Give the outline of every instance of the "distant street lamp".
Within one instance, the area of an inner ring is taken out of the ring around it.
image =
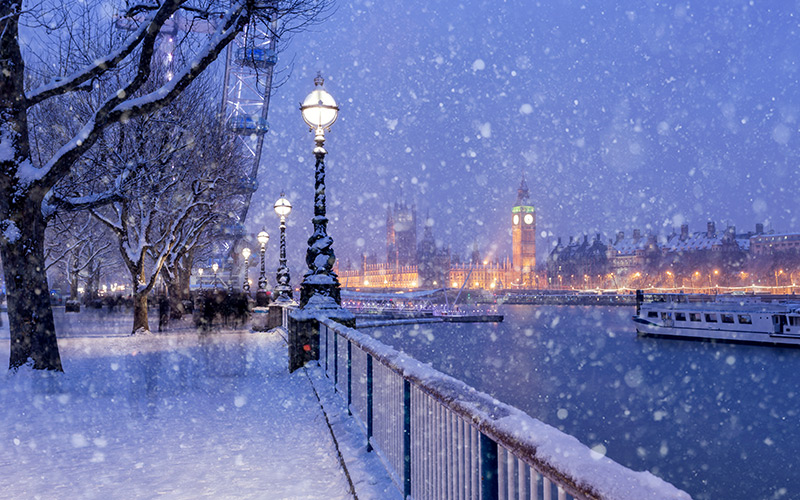
[[[282,192],[280,198],[275,202],[274,209],[276,213],[280,218],[280,250],[279,265],[276,274],[277,283],[275,290],[277,295],[276,300],[283,302],[292,301],[292,287],[290,283],[290,271],[287,265],[285,232],[286,228],[286,217],[291,213],[292,205]]]
[[[243,289],[246,294],[249,294],[250,286],[248,277],[249,263],[249,258],[251,251],[249,247],[244,247],[242,250],[242,254],[244,258],[244,272],[243,285]]]
[[[266,288],[267,286],[267,281],[265,271],[265,252],[267,244],[269,240],[269,235],[264,228],[257,236],[257,240],[260,245],[260,273],[258,282],[258,286],[256,294],[256,307],[265,307],[268,305],[267,292]]]
[[[780,270],[776,270],[774,271],[775,275],[775,284],[776,290],[779,285],[778,280],[778,276],[781,274],[783,274],[783,270],[781,268]],[[777,294],[777,289],[776,292]]]
[[[199,286],[202,290],[203,286],[202,277],[204,271],[202,267],[200,268],[198,268],[198,276]]]
[[[219,268],[219,266],[216,262],[212,264],[212,268],[214,275],[213,286],[216,290],[217,282],[217,272]]]
[[[316,159],[315,170],[315,192],[313,226],[313,234],[309,239],[306,260],[309,270],[305,273],[301,288],[300,308],[305,308],[311,298],[316,297],[315,301],[320,305],[324,302],[332,302],[337,306],[341,306],[340,289],[337,275],[333,271],[335,256],[332,246],[333,240],[327,233],[325,182],[325,163],[324,132],[336,121],[339,109],[333,97],[323,89],[324,79],[319,75],[314,79],[315,88],[305,99],[300,107],[303,119],[315,134],[315,146],[313,153]]]

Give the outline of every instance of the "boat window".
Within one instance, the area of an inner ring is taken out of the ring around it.
[[[661,314],[661,318],[662,320],[666,320],[671,319],[671,313],[663,312]]]
[[[701,314],[696,312],[692,312],[694,313],[690,313],[690,321],[698,322],[702,321]]]
[[[739,315],[738,316],[738,320],[740,324],[752,324],[751,316],[748,314],[741,314]]]
[[[676,312],[675,315],[675,319],[678,321],[686,321],[686,317],[685,313],[680,312]]]
[[[789,318],[790,326],[800,326],[800,317],[794,316],[790,316]]]
[[[722,323],[734,323],[734,315],[732,314],[727,314],[723,313],[722,315],[721,313],[721,319]]]
[[[705,316],[705,321],[708,322],[717,322],[717,317],[715,313],[706,313]]]
[[[647,317],[650,318],[656,318],[658,317],[658,313],[654,311],[649,311]]]

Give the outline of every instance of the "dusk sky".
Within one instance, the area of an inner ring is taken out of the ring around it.
[[[798,94],[799,2],[708,0],[701,2],[671,1],[505,1],[430,2],[414,0],[401,2],[341,1],[329,19],[285,45],[276,68],[287,81],[273,94],[261,180],[247,224],[256,231],[265,223],[275,237],[278,224],[271,207],[283,189],[295,206],[289,222],[290,263],[300,267],[309,234],[313,192],[313,138],[302,121],[298,106],[311,89],[317,70],[326,78],[325,87],[341,105],[340,117],[327,137],[329,230],[338,259],[356,261],[362,251],[385,260],[385,204],[400,201],[417,204],[420,238],[426,212],[430,213],[436,236],[456,253],[467,256],[474,241],[484,255],[510,256],[510,212],[522,174],[526,177],[537,214],[538,258],[541,262],[557,236],[603,233],[606,239],[621,230],[667,234],[684,222],[694,231],[704,230],[708,220],[751,232],[758,221],[777,231],[800,231],[797,212],[800,98]]]

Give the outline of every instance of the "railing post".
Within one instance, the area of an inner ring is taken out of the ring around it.
[[[403,486],[404,498],[409,498],[411,495],[411,385],[409,380],[403,379],[403,449],[404,453],[403,466]]]
[[[352,343],[348,339],[347,344],[347,405],[348,415],[352,415],[351,407],[352,403]]]
[[[325,373],[326,377],[330,378],[328,368],[329,370],[329,362],[328,360],[330,355],[329,348],[329,330],[326,324],[325,326]]]
[[[334,355],[333,359],[334,369],[334,388],[335,392],[338,392],[338,339],[339,335],[335,330],[333,339],[334,343]]]
[[[372,451],[372,446],[370,441],[373,435],[373,360],[372,355],[367,354],[366,376],[367,404],[367,450],[368,452]]]
[[[496,442],[481,432],[479,445],[480,455],[481,489],[481,496],[482,500],[498,500],[499,481],[498,472],[498,446]]]

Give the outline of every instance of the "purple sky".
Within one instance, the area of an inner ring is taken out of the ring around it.
[[[798,169],[798,70],[800,2],[706,0],[702,2],[604,1],[506,1],[430,2],[411,0],[401,2],[342,1],[328,21],[295,38],[279,57],[279,71],[293,63],[291,76],[273,95],[261,182],[247,225],[256,231],[265,223],[275,237],[279,223],[271,208],[283,189],[296,207],[289,220],[289,261],[299,272],[311,226],[313,186],[313,138],[300,118],[299,103],[311,89],[317,70],[326,77],[326,88],[341,105],[340,117],[328,136],[328,208],[337,257],[355,259],[363,251],[385,257],[385,204],[401,200],[417,203],[420,223],[429,210],[437,237],[465,256],[475,241],[484,254],[494,245],[500,258],[510,254],[509,214],[521,175],[525,173],[538,214],[538,258],[543,259],[555,237],[601,232],[608,238],[621,229],[629,235],[635,227],[664,235],[683,223],[700,232],[711,219],[720,227],[734,223],[739,231],[751,230],[758,221],[775,230],[800,230],[795,208],[800,180]]]

